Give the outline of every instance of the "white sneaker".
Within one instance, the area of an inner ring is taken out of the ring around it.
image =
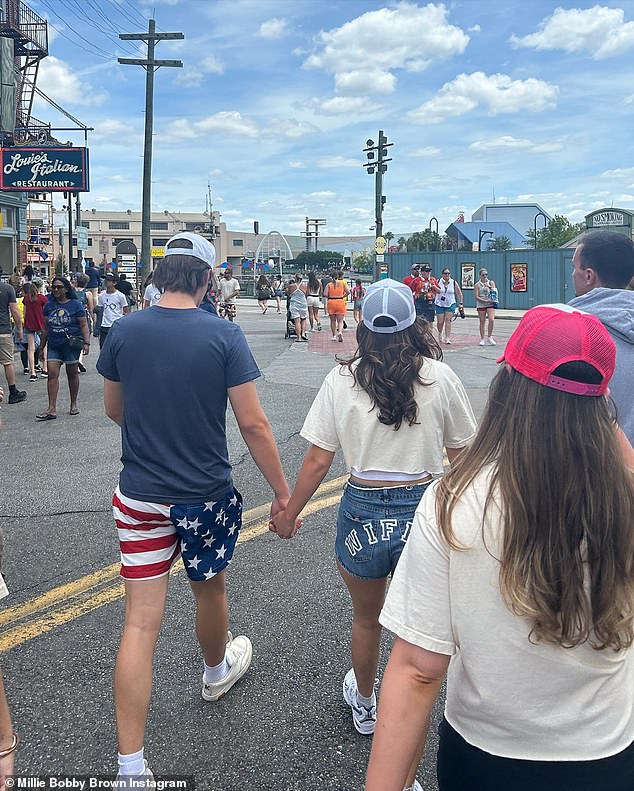
[[[343,342],[343,336],[342,332],[339,332],[337,336],[338,343],[339,342]]]
[[[206,683],[203,677],[202,698],[207,701],[219,701],[248,670],[252,659],[252,644],[247,636],[238,636],[227,643],[226,654],[226,659],[229,666],[229,672],[223,680],[213,683]]]
[[[331,339],[332,341],[336,342],[337,340],[337,336],[333,335]]]
[[[494,346],[498,344],[492,336],[489,336],[488,340],[489,344]]]
[[[345,676],[343,683],[343,695],[345,702],[352,708],[353,723],[356,730],[363,735],[369,735],[373,734],[375,729],[377,712],[376,705],[376,696],[374,692],[372,696],[373,702],[370,707],[366,707],[358,702],[358,692],[356,678],[353,669],[350,669]]]
[[[483,337],[479,343],[480,346],[482,346],[486,345],[485,337],[484,339]]]
[[[144,760],[144,771],[139,775],[127,775],[117,774],[116,783],[114,787],[117,791],[150,791],[157,788],[154,776],[148,765],[147,760]]]
[[[445,341],[446,344],[451,345],[452,342],[451,341],[448,337]]]

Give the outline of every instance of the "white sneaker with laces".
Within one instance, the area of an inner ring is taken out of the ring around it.
[[[373,734],[375,729],[377,712],[376,707],[376,696],[374,692],[372,697],[373,701],[370,707],[366,707],[358,702],[358,692],[356,678],[353,669],[350,669],[345,676],[343,683],[343,695],[345,702],[352,708],[353,723],[356,730],[363,735],[369,735]]]
[[[114,787],[117,791],[153,791],[156,787],[156,782],[153,774],[148,765],[147,760],[144,760],[144,771],[139,775],[127,775],[117,774],[116,783]]]
[[[338,337],[333,335],[331,339],[332,341],[336,342]]]
[[[226,659],[229,666],[229,672],[224,680],[214,683],[206,683],[203,677],[202,698],[207,701],[219,701],[248,670],[252,659],[252,644],[247,636],[239,636],[228,641],[226,649]]]
[[[498,344],[492,336],[489,336],[488,340],[489,344],[494,346]]]
[[[479,343],[480,346],[482,346],[486,345],[485,337],[484,339],[483,337]]]

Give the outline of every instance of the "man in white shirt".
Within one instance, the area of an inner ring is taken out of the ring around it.
[[[106,338],[111,326],[124,315],[130,312],[126,297],[121,292],[116,289],[116,280],[115,276],[108,273],[105,277],[106,290],[99,295],[98,303],[103,309],[103,313],[100,328],[99,343],[101,349],[105,342]]]
[[[240,291],[240,285],[237,279],[233,278],[233,273],[231,269],[226,269],[223,277],[220,281],[220,288],[221,302],[229,304],[236,304],[236,298]]]

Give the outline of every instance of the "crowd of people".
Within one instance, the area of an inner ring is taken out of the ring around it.
[[[50,408],[37,419],[54,419],[61,364],[66,365],[72,408],[77,406],[79,356],[89,352],[88,315],[110,311],[96,368],[103,378],[106,415],[122,429],[123,467],[112,500],[127,602],[114,675],[119,778],[149,790],[155,782],[144,749],[155,650],[165,606],[170,568],[181,557],[193,591],[196,633],[202,653],[201,696],[210,703],[220,700],[248,672],[254,652],[248,636],[230,633],[226,575],[241,527],[242,497],[234,485],[226,438],[226,411],[230,404],[250,455],[272,489],[269,530],[288,541],[302,529],[302,512],[341,450],[348,475],[333,532],[337,567],[352,600],[351,666],[342,676],[342,694],[357,732],[373,737],[366,791],[421,791],[417,776],[434,703],[446,679],[447,691],[437,762],[439,791],[524,791],[631,791],[634,766],[634,413],[630,382],[634,349],[634,242],[623,234],[594,232],[582,237],[572,260],[576,297],[569,305],[536,306],[525,313],[507,342],[478,426],[462,381],[443,360],[442,343],[452,343],[447,321],[462,304],[462,293],[446,268],[437,282],[425,266],[402,283],[389,279],[353,287],[357,350],[337,362],[320,387],[300,432],[310,446],[291,492],[272,433],[254,384],[260,373],[240,326],[213,315],[240,292],[230,271],[214,283],[215,248],[198,234],[179,233],[170,240],[152,278],[160,300],[144,290],[149,309],[132,312],[111,281],[95,300],[81,301],[69,280],[55,275],[50,299],[27,287],[24,326],[12,287],[0,292],[0,318],[14,316],[17,340],[32,325],[47,353],[36,358],[37,343],[25,344],[29,374],[46,358]],[[285,289],[299,342],[305,337],[312,297],[324,300],[334,341],[340,340],[348,287],[338,272],[327,280],[295,278]],[[496,286],[483,268],[476,285],[482,345],[492,344]],[[396,638],[379,692],[377,679],[382,626]],[[263,314],[276,293],[282,282],[261,280],[257,295]],[[187,410],[172,395],[174,380],[188,391]],[[4,751],[0,761],[14,751],[18,739],[11,731]],[[0,687],[0,721],[10,722]],[[319,331],[319,311],[310,322]]]

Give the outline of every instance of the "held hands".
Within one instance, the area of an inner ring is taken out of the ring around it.
[[[293,538],[297,533],[303,522],[301,516],[294,519],[289,519],[285,510],[281,510],[274,514],[272,509],[271,517],[269,524],[269,530],[277,534],[279,538],[286,539]]]

